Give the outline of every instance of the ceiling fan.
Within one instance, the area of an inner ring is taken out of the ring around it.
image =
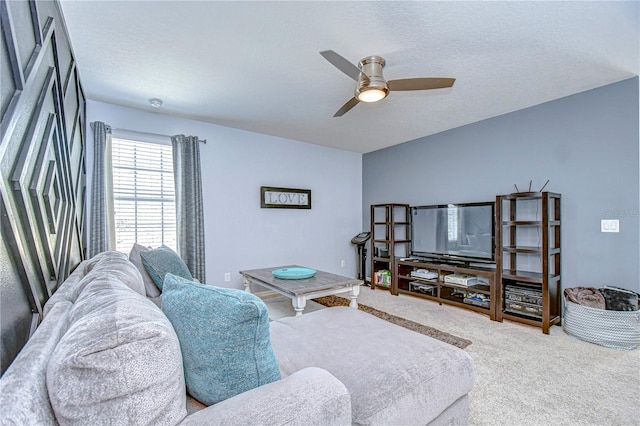
[[[357,82],[354,97],[349,100],[333,115],[339,118],[360,102],[376,102],[385,98],[390,91],[431,90],[452,87],[456,78],[416,78],[393,80],[386,81],[382,75],[382,71],[385,64],[384,58],[377,56],[369,56],[364,58],[359,62],[357,67],[342,56],[331,50],[319,52],[322,56],[338,69]]]

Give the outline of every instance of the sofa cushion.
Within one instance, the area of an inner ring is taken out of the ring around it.
[[[145,251],[150,249],[137,243],[134,244],[129,254],[129,261],[134,264],[141,274],[145,288],[146,293],[147,297],[153,298],[157,297],[161,294],[160,290],[156,285],[144,266],[139,252]]]
[[[46,373],[46,382],[52,407],[60,424],[78,423],[89,424],[176,424],[186,416],[186,394],[179,342],[169,321],[154,304],[118,280],[100,272],[92,282],[87,285],[76,301],[70,313],[70,326],[52,354]]]
[[[325,426],[352,426],[350,396],[344,385],[327,371],[317,368],[306,368],[280,380],[258,387],[196,412],[184,419],[180,426],[225,425],[235,426],[250,425]]]
[[[188,392],[195,398],[206,405],[211,405],[248,390],[280,379],[280,372],[270,343],[268,313],[267,307],[258,297],[240,290],[215,287],[196,283],[167,273],[162,294],[162,309],[173,325],[179,340],[184,361],[185,379]]]
[[[85,277],[100,273],[108,274],[113,278],[125,284],[131,289],[142,296],[146,295],[145,289],[142,277],[138,269],[129,260],[127,255],[123,253],[114,251],[106,252],[107,256],[103,257],[100,261],[93,265]],[[78,288],[82,291],[82,285]]]
[[[283,374],[288,375],[305,367],[316,366],[327,370],[345,384],[351,395],[353,419],[354,424],[427,424],[438,417],[444,410],[471,390],[474,376],[472,359],[466,352],[451,345],[393,324],[356,309],[344,307],[333,307],[305,314],[299,317],[287,317],[271,323],[271,339],[274,351]]]
[[[73,272],[59,287],[47,301],[43,309],[43,319],[47,317],[55,305],[61,302],[67,302],[74,303],[76,298],[75,289],[78,284],[85,276],[85,268],[88,261],[86,260],[80,263]]]
[[[142,263],[158,288],[162,291],[165,275],[168,273],[190,280],[194,280],[187,266],[177,253],[170,248],[163,245],[161,247],[140,252]]]
[[[54,415],[49,399],[45,378],[48,362],[59,341],[67,329],[69,313],[73,305],[68,301],[61,300],[51,307],[47,316],[0,379],[0,425],[51,425],[56,423]]]
[[[78,281],[65,281],[59,290],[65,293],[70,293],[70,302],[71,300],[74,304],[84,291],[86,287],[98,279],[109,281],[114,280],[121,282],[138,294],[144,296],[145,292],[141,276],[137,269],[128,259],[125,254],[118,252],[104,252],[97,255],[102,259],[98,262],[89,263],[89,267],[84,268],[86,273],[83,278]],[[57,291],[51,299],[55,298]],[[50,301],[46,304],[54,303]]]
[[[47,302],[44,307],[43,312],[43,317],[46,317],[55,304],[61,301],[66,301],[74,303],[86,285],[92,281],[92,275],[101,271],[104,273],[114,275],[132,289],[140,294],[145,295],[144,286],[141,275],[128,259],[125,254],[115,251],[106,251],[98,254],[91,258],[80,263],[73,272],[55,292]]]

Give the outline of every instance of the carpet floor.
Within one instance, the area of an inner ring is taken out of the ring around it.
[[[473,341],[465,350],[474,359],[475,371],[474,387],[470,393],[470,425],[516,425],[520,426],[591,425],[623,426],[640,424],[640,349],[629,351],[619,351],[582,341],[568,334],[559,326],[552,327],[549,335],[544,335],[539,328],[508,321],[500,322],[491,321],[487,315],[407,295],[393,296],[388,291],[363,287],[358,298],[358,303]],[[294,315],[290,300],[282,297],[265,301],[275,317]],[[309,301],[304,313],[324,308],[321,304]]]
[[[360,303],[358,309],[390,322],[408,329],[442,341],[463,349],[472,343],[470,340],[461,338],[428,326],[382,311]],[[313,299],[315,302],[327,307],[340,306],[349,306],[350,300],[341,297],[333,296],[320,297],[322,298]]]

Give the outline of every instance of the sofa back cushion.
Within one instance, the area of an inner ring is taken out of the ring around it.
[[[89,275],[100,273],[110,274],[111,277],[123,283],[128,287],[144,297],[146,293],[142,277],[136,266],[130,262],[127,255],[123,253],[114,251],[110,251],[99,254],[104,256],[100,261],[94,264],[88,274]]]
[[[145,290],[141,275],[137,268],[128,261],[128,257],[122,253],[114,251],[107,251],[98,254],[92,258],[81,262],[76,269],[54,293],[44,306],[43,317],[46,317],[54,305],[61,301],[66,301],[74,303],[86,285],[93,281],[95,275],[99,273],[108,274],[115,276],[133,290],[145,296]]]
[[[48,300],[43,308],[43,319],[47,317],[55,305],[61,302],[68,302],[72,304],[75,302],[76,294],[75,289],[80,281],[86,276],[85,271],[85,267],[88,262],[87,260],[81,262],[73,272],[58,288]]]
[[[78,423],[89,424],[117,423],[122,424],[178,424],[186,415],[186,395],[181,354],[178,339],[169,321],[155,305],[143,296],[131,290],[127,285],[103,272],[96,271],[96,276],[84,289],[77,299],[70,313],[69,328],[54,350],[47,368],[46,382],[52,407],[60,424]]]
[[[9,367],[0,380],[0,425],[47,425],[56,423],[53,410],[50,404],[45,378],[48,362],[56,346],[67,328],[69,315],[72,305],[69,301],[62,300],[51,307],[47,316]]]
[[[195,398],[206,405],[211,405],[251,389],[280,379],[280,372],[270,343],[268,311],[263,301],[257,297],[241,290],[222,288],[196,283],[167,273],[162,294],[162,308],[173,325],[179,340],[184,360],[185,378],[188,392]]]

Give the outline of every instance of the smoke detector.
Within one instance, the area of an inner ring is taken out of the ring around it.
[[[148,100],[150,105],[154,108],[159,108],[162,106],[163,102],[161,99],[155,98],[151,98],[149,99]]]

